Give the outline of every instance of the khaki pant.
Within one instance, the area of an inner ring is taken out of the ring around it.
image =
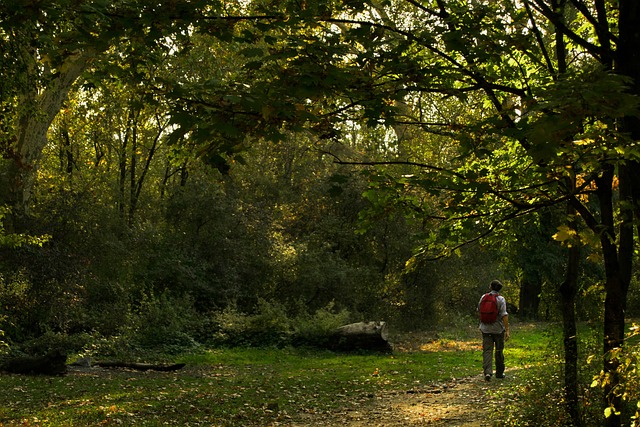
[[[492,375],[493,353],[495,348],[495,357],[496,377],[503,377],[505,368],[504,357],[504,332],[499,334],[493,334],[483,333],[483,369],[484,375]]]

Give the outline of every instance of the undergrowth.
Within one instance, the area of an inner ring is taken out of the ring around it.
[[[506,350],[507,365],[511,365],[509,386],[492,391],[494,399],[501,403],[495,407],[495,426],[522,427],[528,426],[547,427],[569,427],[573,425],[565,406],[564,375],[564,359],[561,327],[557,325],[532,324],[528,326],[520,327]],[[588,323],[579,324],[578,333],[579,352],[578,359],[578,393],[580,402],[579,410],[582,426],[603,425],[607,410],[602,406],[603,398],[602,383],[606,380],[602,373],[603,358],[602,351],[602,332]],[[636,329],[632,329],[624,351],[617,354],[621,361],[619,374],[623,380],[618,391],[627,405],[622,412],[623,425],[636,426],[637,408],[640,392],[637,379],[638,341],[635,337]],[[525,330],[531,328],[531,333]]]

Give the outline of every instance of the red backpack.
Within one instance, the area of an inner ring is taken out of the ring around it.
[[[498,319],[498,313],[497,294],[488,293],[483,296],[481,300],[479,308],[480,316],[480,320],[482,323],[489,324],[496,322]]]

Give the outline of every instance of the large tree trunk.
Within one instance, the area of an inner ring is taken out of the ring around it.
[[[628,185],[628,173],[624,173],[627,166],[619,165],[620,171],[619,177],[620,187],[619,197],[622,222],[619,228],[620,232],[616,237],[614,221],[612,184],[614,173],[613,166],[606,167],[604,173],[596,180],[598,197],[602,221],[601,243],[604,260],[606,277],[605,288],[604,338],[603,349],[605,357],[604,366],[604,371],[608,378],[604,388],[605,405],[614,409],[611,416],[607,418],[606,425],[610,427],[620,426],[620,416],[615,414],[621,409],[623,399],[615,392],[620,380],[617,371],[620,362],[613,355],[612,350],[622,347],[624,340],[624,332],[625,314],[633,251],[633,228],[628,215],[631,202],[627,189]],[[614,244],[619,241],[619,248]]]
[[[634,241],[633,229],[634,195],[640,191],[636,186],[638,181],[638,171],[630,164],[619,164],[619,193],[620,221],[618,241],[620,245],[616,251],[613,212],[609,209],[612,202],[611,188],[612,182],[598,182],[598,193],[603,221],[606,228],[602,234],[603,253],[605,260],[606,277],[605,290],[604,348],[605,356],[604,370],[610,379],[605,386],[605,404],[617,410],[606,420],[607,427],[618,427],[621,423],[620,416],[615,413],[621,409],[622,399],[615,392],[620,380],[617,371],[620,362],[614,357],[610,357],[611,351],[623,346],[625,330],[625,313],[632,268]],[[619,0],[619,34],[614,71],[631,79],[630,93],[640,96],[640,52],[637,48],[640,44],[640,3],[636,0]],[[622,132],[626,133],[635,141],[640,140],[640,118],[630,115],[622,120]]]
[[[47,134],[52,122],[60,110],[73,85],[87,66],[91,55],[85,52],[70,55],[59,67],[55,75],[39,93],[35,87],[25,90],[18,100],[19,117],[15,131],[15,139],[11,147],[4,147],[5,161],[0,175],[4,180],[0,184],[4,186],[1,203],[14,207],[15,214],[20,215],[28,213],[31,196],[39,160],[48,141]],[[25,54],[23,60],[33,64],[33,74],[30,79],[36,85],[36,59],[29,56],[29,49],[24,49]],[[11,224],[6,224],[7,228],[11,231]]]

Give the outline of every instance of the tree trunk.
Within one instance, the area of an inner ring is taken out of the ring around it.
[[[603,349],[605,357],[604,366],[604,371],[608,379],[604,387],[604,393],[605,405],[614,409],[605,422],[608,427],[620,427],[620,416],[616,414],[622,407],[622,398],[615,392],[620,380],[617,371],[620,362],[613,355],[612,350],[622,347],[624,340],[624,326],[627,295],[630,279],[627,272],[631,271],[632,256],[633,228],[628,216],[631,205],[628,192],[628,175],[625,171],[626,167],[620,164],[619,169],[620,192],[619,192],[621,219],[620,232],[617,241],[614,223],[613,200],[613,181],[614,171],[613,166],[606,166],[602,176],[596,179],[598,197],[602,221],[601,239],[602,251],[604,259],[606,279],[605,286],[604,340]],[[619,241],[619,248],[614,244]]]
[[[519,316],[524,320],[537,320],[540,301],[540,295],[542,291],[542,286],[539,278],[528,277],[524,276],[520,286],[519,307]]]
[[[335,331],[329,346],[333,350],[345,351],[366,350],[383,352],[387,353],[392,351],[391,346],[387,340],[388,336],[387,326],[386,322],[379,321],[377,322],[363,322],[346,325],[339,328]]]
[[[18,122],[14,146],[7,148],[5,155],[9,161],[4,163],[4,170],[1,174],[5,181],[1,183],[5,188],[0,202],[14,207],[14,214],[19,215],[28,214],[29,206],[39,160],[48,141],[47,134],[50,126],[66,99],[71,88],[81,74],[87,67],[90,57],[89,53],[74,54],[70,55],[59,68],[58,74],[51,81],[48,86],[39,93],[35,90],[25,91],[19,99],[20,116]],[[35,65],[35,58],[25,58],[25,60]],[[11,230],[11,223],[7,226]],[[36,81],[35,75],[31,78]]]
[[[566,407],[569,414],[575,427],[580,427],[582,424],[579,408],[578,383],[578,355],[577,332],[575,310],[575,303],[577,294],[580,256],[579,245],[575,244],[569,247],[565,280],[560,287],[559,292],[561,296],[563,319],[563,338],[565,354],[565,376],[564,380],[565,388]],[[568,207],[568,217],[575,218],[575,210],[570,204]],[[570,227],[577,231],[576,220],[570,221]]]
[[[620,208],[619,249],[615,247],[614,218],[610,207],[612,203],[611,182],[598,182],[598,194],[605,230],[601,233],[606,275],[605,291],[604,348],[605,357],[604,370],[609,379],[604,388],[606,405],[615,409],[605,422],[608,427],[617,427],[621,425],[621,417],[615,413],[621,410],[622,400],[615,392],[620,380],[617,371],[620,362],[612,355],[611,351],[622,346],[624,342],[624,334],[625,314],[628,290],[631,276],[634,246],[633,223],[634,197],[640,189],[634,188],[638,183],[637,170],[632,170],[633,164],[619,164],[619,204]],[[637,47],[640,43],[640,3],[635,0],[619,0],[619,38],[614,71],[630,78],[632,83],[629,90],[632,94],[640,95],[640,52]],[[621,131],[629,135],[632,140],[640,140],[640,118],[628,114],[621,122]]]

